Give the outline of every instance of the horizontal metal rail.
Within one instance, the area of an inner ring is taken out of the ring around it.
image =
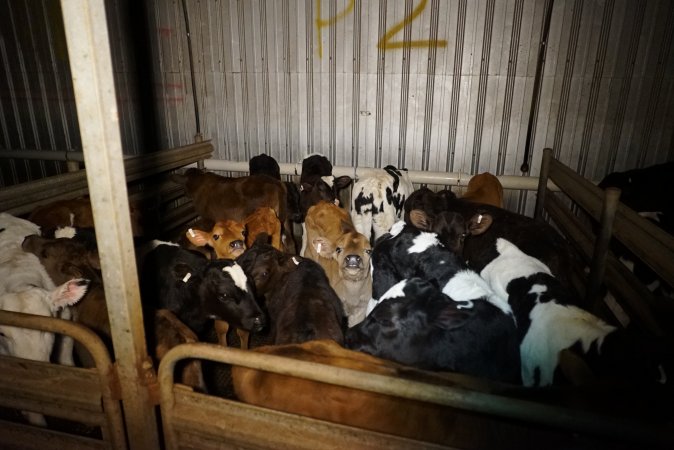
[[[126,449],[125,434],[120,404],[116,371],[106,348],[99,336],[84,326],[70,321],[49,317],[0,310],[0,324],[38,330],[70,336],[83,345],[90,354],[95,363],[95,369],[80,368],[29,361],[12,357],[4,357],[0,367],[11,367],[12,361],[17,361],[22,368],[31,368],[35,370],[24,372],[25,376],[33,376],[37,379],[43,378],[45,370],[52,371],[56,374],[54,379],[59,379],[58,372],[67,373],[76,378],[78,373],[85,378],[90,372],[95,372],[99,380],[100,399],[95,402],[99,411],[104,414],[104,421],[98,424],[102,429],[104,439],[115,449]],[[25,386],[24,392],[6,384],[5,388],[11,392],[11,406],[74,420],[80,418],[83,422],[92,421],[91,417],[75,417],[69,410],[78,406],[79,389],[75,381],[71,392],[58,396],[54,393],[55,389],[44,388],[39,390],[39,385]],[[9,400],[4,392],[0,392],[0,404]],[[8,381],[3,378],[2,384]]]
[[[459,172],[438,172],[409,170],[408,174],[412,183],[454,186],[466,186],[473,175]],[[527,190],[536,190],[538,185],[538,177],[504,176],[497,176],[504,189]],[[205,159],[204,166],[207,170],[249,173],[249,163],[227,160]],[[334,166],[332,172],[336,176],[348,175],[357,180],[362,177],[380,173],[382,169],[376,169],[365,167],[358,167]],[[279,163],[281,175],[301,175],[301,164]],[[554,191],[559,190],[551,181],[548,188]]]
[[[635,420],[604,416],[589,412],[554,406],[453,387],[436,385],[363,372],[321,364],[202,343],[182,344],[170,350],[161,361],[158,373],[162,406],[167,404],[170,409],[175,403],[173,384],[173,375],[176,362],[188,358],[200,358],[222,363],[247,367],[342,386],[447,406],[509,419],[521,420],[531,423],[642,443],[662,444],[674,442],[674,431]],[[171,413],[166,414],[162,411],[166,430],[171,430]]]
[[[88,193],[86,169],[75,171],[3,188],[0,192],[0,211],[6,212],[16,215],[21,215],[32,211],[36,206],[57,200],[74,198]],[[142,155],[129,157],[124,159],[125,172],[127,183],[138,181],[164,172],[168,172],[211,156],[213,151],[213,147],[209,141]]]

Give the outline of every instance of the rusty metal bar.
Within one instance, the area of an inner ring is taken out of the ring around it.
[[[167,448],[174,449],[177,441],[172,426],[175,402],[175,395],[173,387],[173,376],[175,365],[179,360],[187,358],[200,358],[227,364],[236,365],[338,385],[442,405],[505,418],[522,420],[526,422],[646,443],[664,443],[674,441],[674,432],[646,423],[595,414],[589,412],[558,407],[453,387],[434,385],[315,363],[202,343],[180,345],[170,350],[161,361],[158,374],[161,398],[162,412]]]
[[[160,448],[155,411],[148,386],[152,381],[152,363],[147,353],[134,250],[132,237],[117,106],[105,6],[104,0],[61,0],[61,6],[65,27],[67,45],[86,167],[86,173],[96,228],[105,231],[97,236],[113,342],[116,358],[129,445],[131,449],[149,449]]]
[[[104,343],[97,334],[82,325],[65,320],[53,318],[0,310],[0,323],[7,325],[33,329],[68,335],[82,344],[91,355],[95,363],[95,369],[100,380],[101,397],[102,407],[105,414],[106,424],[102,426],[104,439],[110,442],[113,448],[120,449],[126,448],[123,419],[116,389],[117,383],[116,371]],[[89,371],[94,369],[72,368],[67,369]]]

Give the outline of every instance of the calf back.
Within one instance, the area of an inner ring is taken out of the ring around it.
[[[243,222],[247,216],[254,212],[256,208],[265,207],[272,208],[281,222],[286,222],[286,187],[281,181],[265,175],[253,175],[236,178],[226,178],[210,172],[204,172],[193,168],[187,170],[183,176],[177,176],[173,178],[185,186],[186,193],[192,199],[195,210],[201,217],[215,222],[229,219]]]

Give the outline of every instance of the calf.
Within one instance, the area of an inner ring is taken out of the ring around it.
[[[326,273],[331,285],[339,297],[347,315],[349,327],[363,320],[372,291],[372,283],[370,273],[370,261],[371,247],[368,239],[360,233],[356,231],[351,223],[349,215],[345,210],[331,203],[322,201],[308,209],[305,225],[306,231],[306,237],[309,243],[305,256],[319,263]]]
[[[265,303],[271,324],[270,331],[274,344],[299,343],[315,339],[332,339],[339,343],[343,343],[344,312],[339,298],[331,287],[323,269],[314,261],[300,257],[288,255],[267,244],[265,235],[260,235],[252,247],[236,260],[253,279],[258,298]]]
[[[155,347],[149,349],[155,359],[157,365],[169,350],[174,347],[183,343],[189,343],[198,342],[198,338],[195,333],[178,319],[173,312],[166,309],[158,309],[153,316],[154,323],[153,324],[154,335],[151,341],[155,343]],[[181,374],[180,381],[184,384],[202,392],[206,392],[206,385],[204,379],[201,360],[197,359],[179,361],[179,369]]]
[[[257,236],[264,233],[271,237],[271,245],[278,250],[283,250],[281,231],[281,224],[273,209],[269,208],[258,208],[244,220],[246,231],[246,244],[249,248],[255,241]]]
[[[355,229],[373,242],[389,231],[393,224],[402,218],[404,204],[407,198],[414,190],[406,169],[400,170],[388,164],[380,173],[360,179],[354,183],[351,206],[351,216]]]
[[[503,188],[497,177],[487,171],[483,173],[475,175],[469,180],[466,191],[462,194],[461,198],[465,200],[477,203],[492,205],[499,208],[503,208]]]
[[[438,443],[448,443],[454,432],[451,425],[455,420],[455,413],[449,408],[431,404],[294,377],[237,366],[232,366],[232,377],[235,391],[238,398],[246,403],[389,434]],[[426,379],[428,375],[370,355],[345,349],[331,340],[314,340],[299,344],[260,347],[253,350],[261,353],[382,375],[412,379],[417,377]]]
[[[57,228],[68,226],[82,228],[94,228],[93,214],[91,204],[89,198],[75,198],[77,199],[59,200],[38,207],[33,210],[27,219],[37,224],[40,226],[44,235],[51,236]],[[143,235],[143,227],[141,214],[138,208],[130,204],[130,214],[132,233],[134,237],[139,237]]]
[[[265,324],[264,316],[253,296],[252,287],[241,267],[233,261],[225,259],[209,261],[198,253],[183,249],[176,245],[155,241],[155,247],[145,258],[140,279],[143,304],[150,311],[145,317],[152,317],[155,310],[165,308],[172,312],[200,337],[205,336],[210,319],[216,319],[231,323],[243,330],[261,331]]]
[[[15,292],[30,287],[39,287],[49,290],[53,290],[55,285],[36,256],[22,250],[21,245],[26,236],[40,233],[40,227],[33,223],[6,213],[0,213],[0,294],[8,292]]]
[[[276,160],[272,157],[263,153],[253,157],[249,160],[249,175],[266,175],[272,178],[280,180],[281,178],[280,168]]]
[[[207,231],[192,227],[187,230],[185,237],[190,243],[196,247],[203,247],[207,246],[213,249],[216,259],[234,259],[244,252],[246,235],[244,224],[233,220],[216,221],[211,230]]]
[[[638,383],[654,383],[664,375],[663,354],[651,345],[644,345],[644,338],[636,338],[636,333],[629,329],[619,329],[606,323],[592,314],[572,304],[574,295],[556,280],[551,271],[543,262],[522,252],[516,245],[504,239],[497,239],[496,248],[499,255],[482,270],[481,275],[499,295],[506,296],[516,316],[520,344],[522,381],[525,386],[545,386],[557,381],[561,351],[570,350],[578,353],[587,361],[594,372],[600,377],[622,380],[623,386]]]
[[[300,177],[300,214],[303,221],[309,208],[322,200],[339,204],[339,191],[349,186],[352,180],[349,176],[334,177],[332,174],[332,165],[328,159],[321,155],[315,154],[307,157],[302,161],[302,171]]]
[[[73,320],[86,326],[98,334],[107,345],[110,352],[113,353],[112,340],[108,312],[100,270],[100,263],[97,250],[89,248],[85,243],[69,238],[60,238],[50,239],[35,235],[25,237],[22,246],[23,250],[37,256],[55,284],[61,284],[73,278],[85,278],[90,280],[89,287],[83,298],[77,303],[71,307]],[[94,362],[83,346],[76,342],[75,351],[81,363],[87,367],[93,367]]]
[[[646,219],[652,222],[668,233],[674,235],[674,205],[670,191],[671,180],[674,176],[674,162],[670,162],[639,169],[634,169],[623,172],[614,172],[607,175],[598,185],[601,188],[615,187],[621,190],[620,201]],[[659,296],[674,297],[674,290],[671,285],[660,277],[647,265],[638,259],[630,250],[617,240],[614,239],[611,245],[611,249],[616,255],[650,291]]]
[[[348,330],[345,339],[346,347],[423,369],[441,371],[452,371],[512,383],[519,383],[519,352],[515,324],[510,310],[473,272],[465,271],[453,276],[442,291],[431,283],[420,278],[414,278],[403,280],[392,287],[380,298],[380,302],[363,322]],[[452,299],[442,292],[452,291]]]
[[[443,244],[462,256],[471,268],[479,272],[491,261],[498,256],[495,245],[498,238],[504,238],[514,243],[526,253],[542,260],[565,286],[571,286],[571,272],[574,260],[569,244],[554,228],[546,223],[490,205],[479,204],[456,198],[453,194],[445,192],[434,193],[427,189],[421,189],[411,195],[405,206],[405,221],[422,230],[436,233]]]
[[[195,168],[190,168],[182,175],[174,175],[173,180],[184,186],[187,196],[192,199],[195,210],[202,218],[216,222],[222,220],[235,220],[241,222],[259,207],[269,207],[273,209],[282,224],[286,219],[286,189],[284,184],[280,181],[264,175],[254,175],[236,178],[226,178],[211,172],[204,172]]]
[[[73,279],[51,290],[38,287],[27,287],[20,291],[0,294],[0,309],[5,310],[49,317],[56,317],[59,310],[79,301],[86,292],[89,280],[81,279]],[[55,342],[55,337],[54,333],[24,328],[13,327],[0,324],[0,354],[38,361],[49,362]],[[46,426],[45,418],[41,414],[30,412],[23,412],[30,423],[41,426]]]
[[[288,252],[295,253],[297,247],[291,232],[293,229],[292,223],[301,223],[303,218],[300,212],[300,192],[296,183],[289,181],[284,182],[287,193],[286,199],[287,215],[286,221],[282,226],[289,232],[287,238],[293,238],[288,242],[286,242],[286,248]],[[249,160],[249,175],[266,175],[277,180],[281,180],[280,167],[274,158],[265,154],[261,154],[254,157]]]

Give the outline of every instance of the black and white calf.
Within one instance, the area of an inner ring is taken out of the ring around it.
[[[368,317],[360,324],[348,330],[348,347],[403,363],[434,370],[451,370],[511,382],[519,382],[519,354],[515,323],[512,312],[506,300],[497,296],[477,273],[467,268],[459,257],[440,243],[436,234],[422,231],[401,222],[395,224],[388,235],[384,235],[376,244],[371,257],[373,278],[373,298],[368,306]]]
[[[345,341],[348,348],[361,351],[386,359],[428,370],[452,371],[512,383],[520,384],[518,339],[512,314],[494,295],[473,271],[458,272],[448,283],[442,291],[450,291],[462,301],[456,301],[446,295],[430,282],[419,278],[400,281],[382,296],[379,303],[364,321],[348,330]]]
[[[364,177],[355,183],[352,192],[351,218],[357,231],[365,236],[373,242],[390,230],[394,223],[402,219],[404,205],[406,200],[413,191],[413,186],[409,178],[407,169],[398,169],[393,166],[388,165],[378,173]]]
[[[551,385],[559,379],[560,352],[568,349],[581,357],[597,379],[620,380],[627,383],[654,382],[664,376],[665,366],[660,363],[670,361],[657,347],[657,343],[640,335],[630,328],[619,329],[573,304],[575,299],[570,295],[568,289],[552,276],[549,268],[539,260],[524,253],[517,246],[500,237],[495,245],[499,256],[484,268],[481,274],[497,295],[506,297],[514,312],[519,330],[522,381],[525,386],[542,386]]]
[[[211,319],[223,320],[243,330],[260,331],[265,324],[264,315],[254,298],[252,286],[241,267],[233,260],[208,260],[200,253],[184,249],[175,244],[155,241],[155,247],[145,258],[140,279],[144,306],[148,308],[170,310],[184,323],[198,335],[203,336]]]

